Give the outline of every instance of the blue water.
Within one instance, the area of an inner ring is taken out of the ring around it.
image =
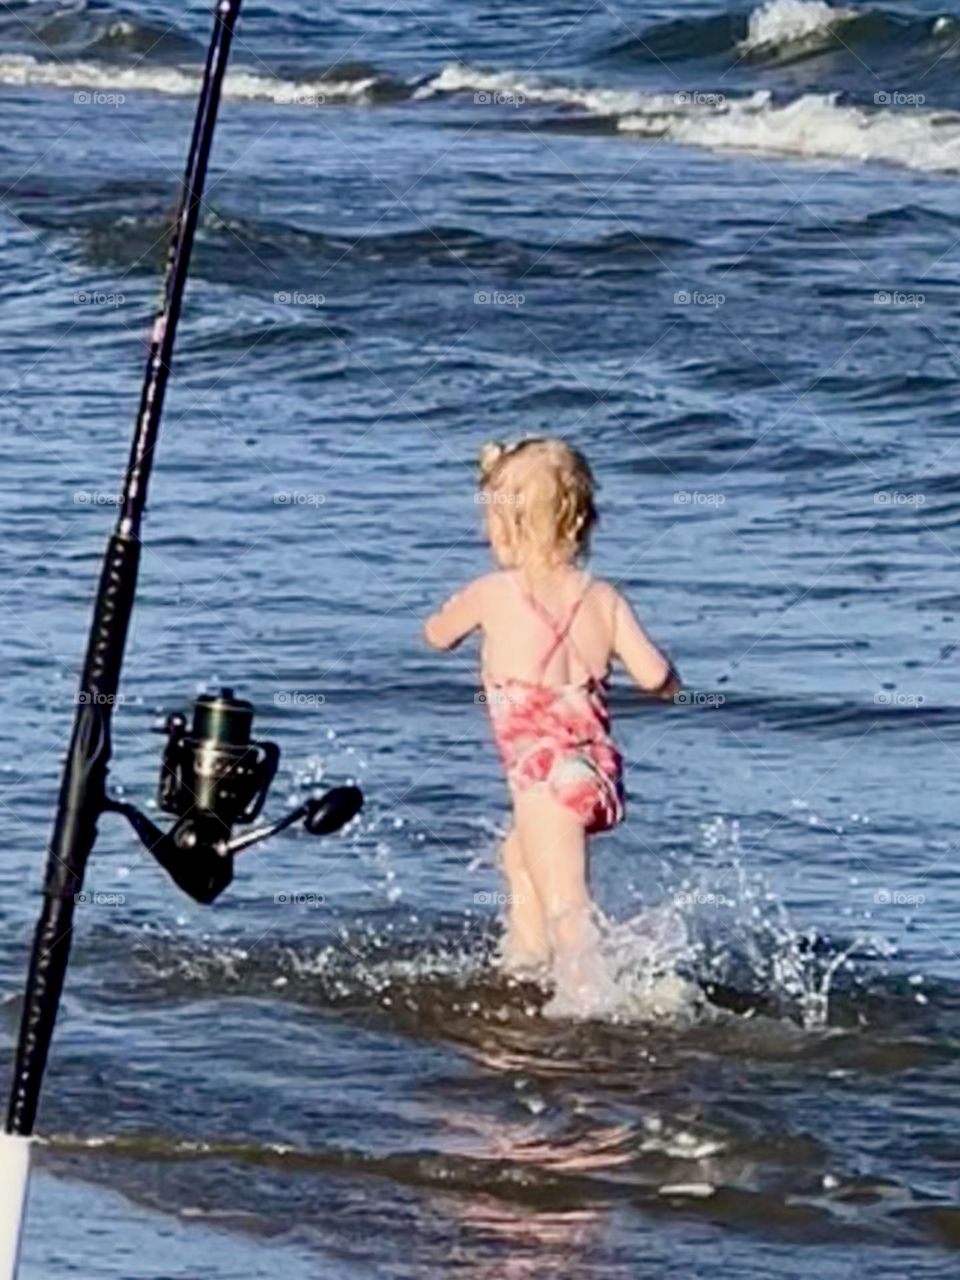
[[[28,1280],[92,1277],[465,1277],[942,1277],[955,1274],[960,897],[954,885],[957,739],[957,336],[960,17],[926,2],[899,10],[780,4],[765,13],[707,3],[642,6],[409,2],[307,11],[273,0],[246,9],[232,60],[151,493],[141,582],[115,724],[114,785],[144,805],[153,795],[163,715],[224,682],[257,703],[259,732],[285,751],[271,812],[323,783],[358,780],[369,801],[356,825],[323,843],[296,832],[242,856],[235,885],[212,909],[193,905],[162,877],[118,822],[103,821],[40,1119],[41,1147],[24,1252]],[[53,802],[100,557],[113,518],[209,20],[206,6],[57,4],[0,5],[0,337],[0,559],[4,714],[0,722],[0,1033],[9,1059]],[[685,705],[648,705],[617,683],[614,719],[629,765],[629,821],[595,846],[594,875],[621,968],[624,1014],[606,1026],[547,1020],[539,993],[496,978],[496,845],[506,801],[476,693],[476,654],[436,655],[420,644],[421,617],[487,560],[472,485],[475,452],[487,438],[559,433],[586,449],[602,486],[593,569],[621,583],[688,682]]]

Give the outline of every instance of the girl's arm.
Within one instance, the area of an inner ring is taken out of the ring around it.
[[[618,593],[615,608],[613,650],[639,688],[648,694],[670,701],[682,687],[680,679],[668,660],[653,643],[647,635],[626,599]]]
[[[435,649],[449,650],[454,648],[482,623],[481,599],[483,579],[477,579],[449,598],[443,606],[425,622],[423,632],[426,642]]]

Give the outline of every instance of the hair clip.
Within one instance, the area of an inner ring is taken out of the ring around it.
[[[479,464],[482,476],[487,476],[491,473],[497,464],[508,451],[502,442],[492,441],[483,445],[479,454]]]

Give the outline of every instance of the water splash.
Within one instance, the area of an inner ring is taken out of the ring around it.
[[[717,817],[701,825],[697,865],[672,889],[667,899],[620,921],[601,919],[598,961],[591,982],[579,985],[562,980],[543,1011],[546,1016],[581,1020],[600,1019],[617,1023],[650,1021],[686,1024],[717,1018],[720,1004],[748,1018],[759,1014],[790,1021],[808,1031],[822,1031],[830,1025],[831,998],[838,986],[850,985],[869,960],[889,957],[896,950],[882,937],[862,929],[838,942],[811,926],[801,926],[766,877],[748,868],[737,820]]]
[[[858,959],[889,957],[895,950],[884,937],[862,928],[838,943],[814,926],[801,926],[766,876],[748,867],[738,821],[717,817],[701,827],[701,846],[712,855],[713,867],[683,880],[672,897],[687,926],[691,941],[686,955],[677,958],[681,969],[693,971],[706,988],[725,984],[744,992],[755,991],[764,1010],[796,1021],[807,1030],[823,1029],[830,1021],[830,999],[839,975],[854,975]]]
[[[556,984],[535,973],[511,977],[498,964],[498,927],[485,909],[441,917],[415,911],[398,913],[388,888],[393,834],[409,841],[411,833],[376,815],[353,835],[371,867],[379,867],[387,890],[385,909],[366,916],[325,919],[326,943],[262,944],[248,950],[219,935],[182,951],[176,938],[168,938],[157,978],[207,986],[225,983],[252,991],[272,991],[309,1002],[402,1008],[431,1017],[446,1008],[477,1017],[496,1016],[504,1001],[534,1017],[620,1024],[653,1022],[683,1026],[731,1015],[782,1018],[810,1032],[830,1026],[832,998],[839,987],[846,990],[873,959],[894,953],[886,940],[861,929],[837,942],[814,927],[800,925],[764,876],[748,868],[737,821],[718,817],[702,824],[695,870],[688,870],[662,901],[645,906],[620,921],[598,915],[596,939]],[[152,966],[158,938],[149,953]]]
[[[595,955],[586,962],[579,956],[577,967],[588,971],[587,979],[572,980],[562,970],[550,999],[543,1007],[544,1016],[557,1019],[602,1020],[617,1023],[644,1022],[689,1022],[702,1016],[706,998],[701,986],[684,973],[694,955],[689,931],[679,912],[668,903],[641,911],[625,921],[616,922],[600,917]]]

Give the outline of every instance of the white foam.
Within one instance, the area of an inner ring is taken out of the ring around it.
[[[488,73],[459,65],[449,67],[417,91],[417,97],[439,92],[469,92],[503,96],[509,102],[578,105],[594,116],[615,117],[619,131],[715,150],[730,150],[852,162],[877,161],[929,172],[960,172],[960,114],[916,109],[871,109],[839,104],[835,95],[806,94],[783,105],[764,90],[740,99],[694,93],[656,94],[544,84],[506,73]]]
[[[118,66],[86,61],[41,61],[27,55],[6,55],[0,59],[0,83],[18,86],[35,86],[108,92],[151,92],[179,96],[196,96],[202,80],[200,72],[190,69],[146,66],[142,64],[134,67]],[[375,75],[353,80],[323,79],[294,81],[243,71],[232,71],[225,76],[224,96],[242,100],[272,102],[281,105],[315,106],[328,101],[363,101],[377,82]]]
[[[618,127],[625,132],[649,134],[653,129],[674,141],[717,150],[727,149],[849,161],[879,161],[925,171],[957,172],[960,168],[960,114],[919,111],[866,111],[858,107],[838,105],[834,95],[807,95],[781,106],[763,95],[727,104],[726,111],[700,113],[672,120],[665,130],[657,129],[647,114],[624,117]]]
[[[665,1184],[658,1188],[658,1194],[665,1196],[678,1196],[705,1199],[716,1194],[716,1188],[710,1183],[689,1183],[687,1184]]]
[[[929,172],[960,172],[960,114],[916,109],[868,109],[838,104],[835,95],[807,94],[783,105],[763,91],[741,99],[695,93],[650,93],[542,83],[506,72],[490,73],[459,65],[449,66],[413,93],[416,100],[442,92],[497,96],[513,104],[536,103],[578,106],[593,116],[615,119],[618,130],[714,150],[731,150],[853,162],[878,161]],[[93,62],[45,62],[26,55],[0,57],[0,84],[120,94],[142,92],[194,97],[202,80],[198,71],[183,68],[115,66]],[[229,98],[311,107],[330,102],[366,102],[378,82],[375,74],[356,80],[323,79],[295,81],[240,70],[227,74],[223,91]],[[817,0],[774,0],[773,7],[788,5],[828,9]]]
[[[808,46],[826,41],[840,25],[859,16],[856,10],[845,8],[834,8],[820,0],[769,0],[750,15],[747,36],[741,41],[739,47],[743,53],[774,48],[782,49],[799,44]]]
[[[665,112],[676,111],[678,95],[673,93],[656,95],[624,90],[606,90],[547,84],[521,78],[510,72],[498,73],[484,72],[466,65],[456,64],[445,67],[438,75],[415,90],[414,98],[426,98],[438,93],[471,92],[478,96],[487,95],[495,106],[497,94],[507,103],[520,105],[531,102],[580,105],[592,114],[607,116],[619,116],[633,111],[661,109]]]

